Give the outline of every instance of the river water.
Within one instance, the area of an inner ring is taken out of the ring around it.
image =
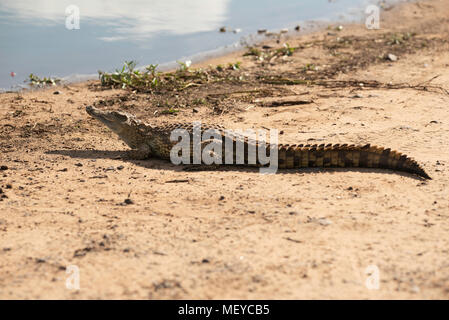
[[[24,81],[31,72],[39,76],[54,76],[73,81],[96,77],[97,70],[112,71],[122,65],[125,60],[135,60],[140,65],[157,64],[167,67],[177,60],[184,61],[188,59],[198,60],[209,55],[232,50],[258,38],[257,29],[279,30],[287,27],[292,33],[296,24],[307,28],[308,22],[319,21],[330,24],[339,21],[352,21],[364,19],[365,9],[370,4],[378,4],[378,1],[364,0],[203,0],[125,0],[0,0],[0,88],[4,90],[16,89],[24,85]],[[225,25],[228,32],[218,32]]]

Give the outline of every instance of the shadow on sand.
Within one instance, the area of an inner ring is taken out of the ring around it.
[[[57,150],[47,151],[46,154],[50,154],[68,156],[72,158],[87,159],[109,159],[120,160],[138,165],[145,168],[150,168],[163,170],[182,171],[188,171],[192,172],[199,171],[225,171],[248,172],[258,172],[259,168],[240,165],[215,165],[211,166],[203,165],[175,165],[167,161],[158,159],[139,160],[129,159],[127,151],[91,150],[65,150]],[[277,173],[278,174],[313,173],[336,172],[350,172],[373,173],[377,173],[402,176],[420,181],[427,181],[425,179],[410,173],[390,170],[386,169],[368,168],[299,168],[297,169],[279,169]]]

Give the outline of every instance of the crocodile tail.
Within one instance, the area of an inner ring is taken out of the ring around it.
[[[279,168],[282,169],[312,167],[337,167],[348,168],[352,167],[369,168],[381,168],[412,173],[427,179],[432,179],[415,160],[389,148],[385,148],[368,145],[361,146],[342,144],[301,145],[279,145],[278,159]]]

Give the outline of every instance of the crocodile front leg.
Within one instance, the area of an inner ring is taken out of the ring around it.
[[[133,160],[143,160],[151,158],[152,154],[151,155],[151,151],[147,144],[142,144],[138,149],[134,149],[127,151],[127,158]]]

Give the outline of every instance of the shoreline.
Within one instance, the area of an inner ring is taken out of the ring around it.
[[[362,23],[363,15],[363,10],[360,8],[351,8],[345,13],[341,15],[341,19],[337,20],[326,19],[322,20],[317,19],[298,22],[301,28],[300,32],[295,31],[292,22],[287,26],[281,28],[267,31],[274,34],[271,38],[257,33],[253,33],[242,37],[236,42],[213,49],[197,53],[187,56],[182,56],[177,60],[161,63],[158,67],[158,71],[162,72],[173,71],[178,67],[178,61],[192,61],[192,68],[197,65],[206,66],[211,63],[208,62],[230,60],[227,59],[245,51],[246,47],[253,46],[259,46],[265,43],[273,43],[274,39],[278,39],[282,42],[301,40],[300,38],[308,35],[325,31],[327,27],[339,25],[345,26],[358,25]],[[90,74],[72,74],[61,77],[53,77],[61,80],[61,85],[78,84],[98,80],[98,73]],[[51,87],[33,88],[24,82],[23,84],[17,84],[20,88],[14,89],[0,88],[0,94],[4,93],[15,92],[26,90],[42,90],[51,89]],[[401,3],[397,0],[391,0],[386,10],[390,10]],[[288,28],[288,33],[282,34],[279,32]],[[147,65],[137,67],[142,71]],[[122,67],[120,66],[111,66],[111,69]],[[381,7],[381,12],[385,9]],[[47,75],[37,75],[41,77]],[[352,11],[356,9],[357,13]]]

